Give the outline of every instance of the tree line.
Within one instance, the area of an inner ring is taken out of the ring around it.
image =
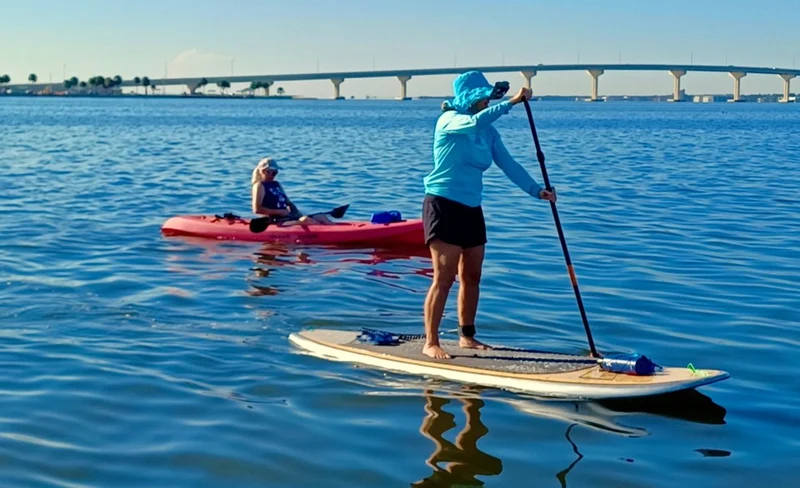
[[[85,81],[81,81],[76,77],[72,77],[63,81],[62,85],[67,90],[78,88],[82,90],[86,90],[91,87],[92,91],[102,90],[107,91],[122,85],[123,81],[120,75],[113,76],[115,77],[94,76]],[[140,85],[145,88],[145,95],[149,89],[153,94],[157,86],[148,76],[140,77],[136,76],[133,81],[138,93]],[[250,90],[254,92],[262,88],[266,95],[273,82],[253,81],[250,86]],[[230,81],[222,80],[215,84],[224,92],[231,87]],[[0,85],[6,84],[10,83],[11,79],[8,74],[0,75]],[[195,87],[195,90],[207,86],[209,82],[206,78],[202,78]],[[35,73],[31,73],[28,77],[28,83],[38,83],[38,77]],[[276,89],[278,95],[283,95],[285,91],[282,86]]]

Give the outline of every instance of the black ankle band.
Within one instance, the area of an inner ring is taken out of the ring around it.
[[[476,330],[474,325],[464,325],[458,327],[459,333],[459,335],[463,337],[470,338],[474,337]]]

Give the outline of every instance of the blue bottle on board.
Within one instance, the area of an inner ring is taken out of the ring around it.
[[[647,376],[663,369],[662,367],[654,363],[645,356],[637,353],[629,354],[620,353],[616,354],[610,354],[605,356],[597,362],[602,370],[615,373],[642,376]]]

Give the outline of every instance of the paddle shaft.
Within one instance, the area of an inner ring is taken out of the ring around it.
[[[587,336],[591,352],[594,357],[600,357],[595,347],[590,328],[579,290],[578,283],[570,257],[555,202],[550,201],[550,206],[559,237],[567,268],[576,298],[583,323]],[[530,106],[528,101],[524,99],[524,103],[535,145],[537,158],[540,165],[546,190],[552,191],[545,164],[545,156],[541,149]]]

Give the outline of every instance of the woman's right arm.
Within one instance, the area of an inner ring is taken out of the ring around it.
[[[514,105],[530,99],[532,96],[532,91],[528,88],[523,87],[512,97],[505,101],[498,103],[483,110],[474,115],[460,114],[454,112],[449,118],[445,118],[443,124],[438,128],[442,133],[459,134],[466,134],[475,132],[478,128],[490,125],[500,117],[508,113]]]
[[[264,193],[263,185],[259,184],[253,184],[251,194],[252,194],[251,201],[252,212],[255,214],[269,216],[284,216],[289,214],[288,210],[284,209],[271,209],[261,206],[261,202],[263,201]]]
[[[457,134],[466,134],[475,132],[478,128],[490,125],[501,116],[508,113],[514,104],[509,101],[503,101],[487,108],[473,115],[453,113],[450,117],[446,119],[439,129],[442,133]]]

